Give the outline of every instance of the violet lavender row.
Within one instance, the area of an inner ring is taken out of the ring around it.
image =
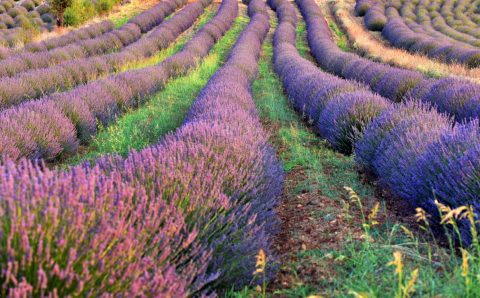
[[[115,29],[113,22],[109,21],[104,21],[74,30],[64,35],[47,39],[42,41],[36,42],[31,42],[25,45],[24,49],[27,51],[32,52],[48,51],[58,47],[63,47],[69,44],[77,42],[83,40],[95,38],[100,36]]]
[[[269,25],[264,3],[260,0],[252,0],[249,6],[250,22],[233,49],[226,65],[216,73],[202,92],[184,125],[157,145],[132,153],[125,159],[118,157],[105,158],[94,166],[83,165],[70,168],[65,171],[50,170],[24,159],[18,164],[8,160],[0,163],[0,206],[4,212],[0,220],[1,234],[7,237],[0,244],[0,280],[3,294],[11,296],[33,296],[44,295],[100,297],[109,295],[116,296],[181,297],[214,294],[214,289],[250,282],[255,268],[255,255],[260,248],[268,249],[275,216],[273,209],[281,192],[282,170],[260,124],[250,92],[250,83],[254,76],[261,46]],[[233,6],[237,1],[228,0]]]
[[[295,9],[287,0],[272,0],[271,5],[276,9],[280,19],[279,25],[274,37],[274,65],[295,108],[307,116],[314,125],[314,129],[331,143],[333,147],[347,153],[346,148],[354,148],[356,162],[360,167],[378,177],[380,185],[390,190],[397,197],[403,199],[413,206],[423,208],[432,215],[432,220],[438,219],[438,210],[434,202],[434,197],[444,204],[454,208],[464,205],[472,205],[476,213],[480,215],[480,130],[478,119],[466,124],[454,124],[451,119],[437,111],[427,104],[411,101],[404,103],[389,103],[378,96],[360,89],[354,83],[348,82],[322,72],[309,61],[301,57],[295,48]],[[464,220],[461,224],[462,239],[466,244],[471,241],[468,224]],[[324,21],[318,13],[316,19]],[[303,9],[312,8],[305,4]]]
[[[20,105],[5,110],[0,113],[0,155],[8,156],[15,160],[25,156],[32,159],[43,158],[47,160],[52,160],[61,156],[75,153],[80,142],[86,144],[97,131],[97,121],[105,126],[112,122],[122,113],[143,103],[150,95],[164,87],[166,83],[170,78],[184,73],[196,66],[200,59],[206,56],[215,43],[230,27],[238,12],[238,4],[231,1],[224,1],[220,7],[215,17],[196,33],[191,40],[186,43],[182,50],[157,65],[142,69],[129,71],[113,75],[106,78],[91,82],[64,93],[56,93],[35,101],[26,102]]]
[[[59,63],[77,58],[83,58],[115,51],[140,39],[144,28],[151,28],[161,23],[166,16],[174,12],[176,9],[185,5],[188,0],[166,0],[146,12],[153,11],[153,14],[146,14],[139,15],[135,22],[130,22],[119,28],[106,33],[93,39],[84,40],[48,51],[33,53],[20,53],[9,57],[0,63],[0,77],[14,76],[19,73],[34,69],[44,68],[55,65]],[[144,18],[143,23],[141,16]],[[153,18],[155,16],[155,23]]]
[[[480,66],[480,50],[462,43],[458,42],[443,40],[438,40],[426,34],[415,32],[407,26],[400,16],[395,8],[387,6],[386,11],[387,21],[382,31],[382,36],[395,46],[413,52],[419,52],[433,58],[449,63],[460,63],[472,68]]]
[[[38,69],[18,74],[14,77],[0,79],[0,111],[25,101],[30,100],[56,92],[60,92],[100,78],[117,71],[121,70],[122,66],[151,56],[160,50],[167,47],[183,32],[192,25],[211,1],[204,0],[192,3],[187,6],[168,20],[162,23],[150,33],[118,52],[105,55],[72,60],[44,69]]]
[[[430,33],[432,37],[435,36],[469,44],[476,47],[480,46],[477,24],[469,24],[465,18],[466,16],[462,14],[463,20],[465,21],[459,28],[453,21],[453,13],[452,13],[454,1],[436,1],[425,0],[421,1],[417,0],[407,2],[399,0],[389,2],[389,7],[393,5],[396,7],[400,6],[399,12],[400,11],[402,18],[409,27],[413,30],[420,27],[424,31]],[[462,29],[466,27],[467,31]],[[473,35],[469,33],[478,33]],[[474,25],[468,29],[469,26]]]
[[[441,112],[445,112],[455,117],[458,122],[480,117],[480,85],[464,80],[449,78],[431,79],[418,72],[398,68],[381,63],[372,61],[356,54],[342,51],[333,40],[328,26],[320,9],[314,0],[298,0],[298,5],[307,24],[308,33],[307,37],[313,55],[322,68],[332,73],[347,79],[354,80],[369,86],[375,92],[396,102],[413,98],[432,104]]]
[[[389,101],[369,91],[364,87],[356,83],[344,80],[322,71],[311,62],[301,57],[295,46],[296,11],[290,2],[281,0],[273,0],[269,3],[279,16],[279,24],[274,36],[274,68],[282,80],[286,91],[296,109],[306,116],[313,126],[315,131],[327,139],[334,148],[344,153],[351,153],[353,149],[353,144],[360,136],[363,128],[384,109],[391,105]]]

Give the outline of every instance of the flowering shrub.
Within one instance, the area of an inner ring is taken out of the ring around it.
[[[367,91],[355,91],[348,93],[342,93],[332,98],[328,103],[319,118],[320,120],[317,126],[319,131],[330,143],[333,147],[341,152],[348,154],[352,153],[353,147],[357,140],[361,138],[366,125],[368,124],[384,110],[390,105],[384,98]]]
[[[384,4],[380,2],[376,2],[367,10],[364,16],[364,21],[366,26],[369,30],[376,31],[382,31],[383,28],[387,21],[384,11],[385,9]]]

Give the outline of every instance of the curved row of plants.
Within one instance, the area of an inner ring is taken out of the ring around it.
[[[362,0],[357,4],[355,9],[358,15],[365,14],[365,21],[369,27],[381,31],[383,37],[395,46],[413,52],[418,52],[447,63],[460,63],[472,68],[480,65],[480,50],[470,45],[452,39],[434,30],[428,30],[422,25],[403,19],[399,11],[402,6],[402,1],[391,1],[386,4],[384,10],[382,4],[376,1]]]
[[[259,120],[250,90],[250,85],[256,74],[261,45],[270,27],[265,5],[261,0],[252,0],[249,5],[250,22],[236,43],[226,64],[213,76],[193,105],[185,122],[175,133],[167,136],[156,145],[131,154],[126,158],[109,156],[91,165],[76,166],[63,171],[46,169],[41,165],[24,159],[18,163],[7,159],[0,164],[0,187],[3,199],[0,203],[3,211],[0,228],[6,237],[0,244],[2,295],[119,296],[179,297],[214,294],[215,289],[239,286],[252,282],[256,254],[261,248],[269,254],[270,240],[276,225],[276,218],[273,210],[282,188],[282,171]],[[220,10],[231,9],[230,14],[236,14],[238,3],[234,0],[224,0]],[[20,179],[22,183],[10,183]]]
[[[115,29],[92,39],[88,39],[69,44],[63,47],[59,47],[49,51],[19,53],[4,59],[0,65],[0,77],[13,76],[25,71],[53,66],[59,63],[77,58],[83,58],[107,53],[116,51],[140,39],[142,35],[161,23],[165,17],[186,4],[187,0],[168,0],[162,2],[141,14],[131,19],[128,23],[117,29]]]
[[[475,0],[471,1],[465,0],[458,0],[453,4],[453,8],[451,10],[453,13],[453,21],[447,15],[445,18],[448,23],[456,28],[460,30],[464,29],[465,31],[464,25],[465,23],[469,27],[474,27],[474,24],[480,24],[480,15],[478,12],[478,7],[479,1]],[[477,30],[473,31],[474,35],[469,29],[467,32],[461,31],[467,33],[477,36]],[[451,1],[445,1],[446,5],[450,6]]]
[[[449,64],[434,60],[418,53],[412,53],[392,46],[386,43],[380,38],[374,34],[370,34],[360,18],[355,17],[355,4],[344,0],[340,0],[329,4],[329,9],[334,18],[334,22],[341,28],[349,42],[353,46],[355,51],[362,56],[378,62],[382,62],[396,67],[418,71],[430,77],[447,77],[449,76],[461,78],[474,82],[480,82],[480,69],[476,68],[469,68],[460,64]]]
[[[313,55],[322,68],[341,77],[359,82],[368,86],[375,92],[395,102],[413,99],[417,99],[435,106],[438,111],[447,113],[455,118],[459,122],[466,121],[476,118],[480,118],[480,86],[474,82],[453,78],[445,78],[437,79],[429,78],[419,72],[403,69],[372,61],[354,53],[342,51],[333,40],[328,25],[318,7],[315,11],[302,10],[308,29],[308,40]]]
[[[480,46],[480,31],[478,31],[478,25],[469,19],[468,15],[460,14],[455,14],[462,19],[457,21],[454,18],[454,2],[450,0],[444,1],[419,0],[421,1],[413,1],[412,3],[404,2],[401,9],[402,17],[412,22],[417,22],[431,31],[440,33],[453,39],[470,44],[477,47]]]
[[[230,2],[225,2],[219,9],[216,16],[211,20],[186,43],[182,50],[158,64],[150,67],[116,74],[103,79],[97,80],[69,91],[48,96],[39,100],[27,102],[19,106],[4,110],[0,114],[0,155],[5,155],[15,159],[26,157],[33,159],[42,158],[49,160],[53,160],[65,155],[73,154],[79,149],[79,143],[88,143],[93,135],[98,132],[98,123],[105,126],[115,120],[118,115],[138,106],[153,93],[163,88],[168,80],[173,77],[184,73],[192,69],[205,57],[216,42],[230,27],[237,14],[238,9],[233,9]]]
[[[470,204],[476,213],[480,212],[478,202],[480,171],[480,162],[478,155],[480,149],[479,124],[477,120],[464,124],[456,124],[448,117],[439,113],[428,105],[412,101],[404,103],[391,103],[354,82],[344,80],[321,71],[313,64],[299,55],[295,47],[295,11],[292,5],[284,0],[273,1],[281,22],[275,36],[275,50],[274,65],[295,108],[303,113],[313,125],[314,130],[329,141],[334,148],[345,153],[355,153],[355,160],[361,168],[377,177],[380,185],[389,190],[397,197],[402,198],[413,206],[423,208],[434,223],[440,212]],[[324,23],[320,9],[313,0],[298,0],[297,2],[303,15],[310,18],[309,22]],[[472,241],[468,220],[460,220],[459,235],[466,243]],[[325,26],[312,26],[311,30],[324,30]],[[448,207],[440,210],[435,200]],[[325,32],[314,32],[313,35],[321,35]]]
[[[111,31],[115,28],[113,22],[109,21],[103,21],[94,24],[77,29],[63,35],[55,37],[50,38],[43,41],[35,42],[28,42],[25,46],[21,51],[37,52],[42,51],[47,51],[58,47],[62,47],[82,40],[95,38],[107,32]],[[0,46],[0,59],[4,59],[10,56],[17,54],[19,52],[7,47]]]
[[[48,51],[59,47],[63,47],[73,43],[88,39],[92,39],[100,36],[115,29],[113,22],[108,20],[103,21],[73,30],[63,35],[58,36],[50,38],[40,41],[33,41],[26,44],[23,50],[30,52],[37,52]]]
[[[121,70],[124,66],[150,57],[162,49],[167,47],[195,22],[210,2],[204,1],[191,3],[172,17],[156,27],[147,35],[114,53],[71,60],[46,68],[33,70],[17,74],[13,77],[0,79],[0,111],[17,104],[56,92],[61,92],[72,88],[78,85],[87,83]]]

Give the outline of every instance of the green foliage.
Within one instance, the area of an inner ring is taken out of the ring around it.
[[[98,15],[107,13],[112,10],[114,6],[120,2],[119,0],[99,0],[95,1],[91,0],[71,0],[70,5],[65,9],[64,14],[64,26],[77,26]]]
[[[72,5],[65,10],[64,17],[64,26],[77,26],[83,23],[89,19],[95,16],[96,14],[95,6],[91,0],[73,0]]]
[[[108,12],[112,9],[115,4],[119,3],[119,0],[98,0],[95,5],[95,10],[96,8],[97,13],[102,14]]]
[[[57,17],[59,21],[59,25],[61,26],[63,25],[64,17],[65,10],[69,7],[71,7],[74,1],[75,0],[49,0],[49,4],[52,10]]]
[[[351,51],[351,47],[350,49],[348,42],[348,39],[345,33],[339,28],[335,22],[331,21],[329,21],[329,26],[335,35],[335,37],[338,47],[344,51]]]

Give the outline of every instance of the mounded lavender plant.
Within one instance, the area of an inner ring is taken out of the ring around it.
[[[378,176],[380,183],[389,189],[396,195],[401,196],[402,191],[407,185],[406,172],[416,163],[416,159],[424,153],[429,144],[437,141],[442,134],[451,130],[452,124],[451,120],[444,115],[440,114],[434,110],[423,113],[416,113],[408,115],[395,125],[382,139],[376,151],[373,165]]]
[[[372,6],[368,8],[364,15],[364,21],[366,26],[369,30],[376,31],[382,31],[383,28],[387,21],[387,19],[384,12],[385,8],[383,3],[381,2],[375,2]],[[361,14],[364,8],[364,7],[360,6],[358,10],[357,15]]]
[[[326,105],[319,118],[317,128],[321,135],[326,138],[335,149],[343,153],[348,154],[352,153],[354,144],[361,139],[366,126],[385,109],[389,107],[390,103],[383,98],[367,91],[356,91],[348,93],[343,93],[336,96]]]
[[[417,101],[408,101],[404,103],[394,104],[387,109],[386,109],[368,125],[364,132],[363,137],[355,143],[355,160],[361,169],[374,175],[379,176],[373,165],[376,155],[377,150],[385,136],[402,121],[415,115],[420,115],[431,111],[432,107],[426,104],[421,103]]]

